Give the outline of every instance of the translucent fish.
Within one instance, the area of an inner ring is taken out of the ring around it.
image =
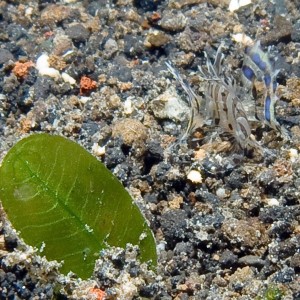
[[[242,103],[237,94],[237,89],[235,80],[231,77],[227,76],[222,72],[224,56],[222,52],[222,44],[218,49],[213,64],[210,60],[205,51],[206,63],[206,69],[199,67],[200,76],[203,78],[205,86],[204,95],[204,100],[195,94],[188,83],[182,79],[178,71],[173,68],[169,62],[166,64],[169,70],[181,85],[188,96],[188,101],[190,105],[191,109],[189,124],[184,137],[188,136],[195,129],[196,124],[201,126],[205,125],[214,126],[219,128],[219,133],[225,133],[233,138],[234,146],[238,146],[239,150],[254,147],[259,147],[251,133],[251,129],[245,112]]]
[[[205,92],[206,104],[206,115],[213,120],[213,124],[218,126],[225,132],[232,136],[235,141],[237,146],[241,149],[256,147],[258,147],[258,145],[254,138],[251,134],[251,130],[248,119],[241,101],[238,95],[236,83],[233,78],[225,75],[222,71],[224,67],[222,63],[224,58],[222,51],[221,52],[222,46],[221,44],[218,49],[213,64],[209,59],[206,53],[204,53],[206,58],[206,71],[201,66],[199,69],[201,76],[207,83],[207,88]]]
[[[189,121],[187,129],[185,133],[181,138],[181,140],[183,140],[187,138],[196,128],[204,126],[203,125],[203,114],[202,116],[203,110],[202,112],[203,101],[200,96],[197,95],[192,89],[187,81],[183,79],[177,70],[172,66],[170,62],[166,62],[167,67],[174,77],[185,91],[188,97],[188,103],[190,107],[190,112]]]

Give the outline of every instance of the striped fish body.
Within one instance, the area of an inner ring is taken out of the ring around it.
[[[224,70],[222,48],[222,44],[218,49],[213,64],[210,60],[205,52],[206,62],[206,67],[199,67],[200,76],[204,81],[204,100],[194,93],[189,84],[183,79],[175,68],[168,62],[166,64],[169,70],[180,84],[188,96],[188,102],[191,109],[189,123],[187,130],[183,137],[187,137],[195,128],[197,124],[201,126],[205,124],[210,126],[219,128],[218,132],[229,134],[234,140],[234,146],[243,150],[251,148],[256,148],[262,150],[251,134],[251,130],[248,119],[243,106],[242,102],[238,96],[237,87],[234,79],[224,74]],[[245,66],[244,73],[248,80],[252,81],[256,75],[251,64],[250,67]],[[272,108],[272,104],[268,102],[266,108],[266,114],[269,119],[272,119],[274,114]],[[270,67],[259,62],[259,57],[252,56],[261,68],[266,69]]]
[[[211,119],[213,124],[219,126],[221,130],[231,135],[240,149],[244,149],[255,146],[256,143],[251,139],[251,130],[250,125],[241,101],[238,96],[236,84],[233,78],[229,77],[222,73],[223,67],[223,62],[224,56],[221,51],[222,47],[222,43],[218,49],[213,64],[212,64],[205,52],[206,60],[206,71],[201,66],[199,69],[201,76],[206,82],[207,87],[205,95],[206,101],[206,116]]]
[[[234,139],[238,147],[241,149],[247,148],[251,144],[250,139],[251,131],[248,120],[240,100],[236,95],[234,86],[227,86],[224,82],[220,81],[212,81],[207,81],[207,88],[205,96],[207,103],[206,107],[207,113],[208,118],[211,118],[213,125],[218,126],[222,131],[227,133],[231,135]]]
[[[255,113],[262,122],[266,123],[270,127],[278,131],[285,137],[286,135],[286,130],[280,126],[276,118],[275,111],[275,106],[277,101],[276,90],[277,86],[276,77],[279,71],[274,71],[271,63],[267,53],[262,51],[259,40],[251,46],[247,46],[245,50],[245,57],[242,69],[242,72],[245,80],[253,87],[254,80],[258,80],[264,83],[264,95],[263,97],[264,101],[263,116],[259,116],[257,112],[257,107],[255,104]]]

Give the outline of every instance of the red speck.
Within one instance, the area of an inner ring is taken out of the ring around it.
[[[80,84],[80,93],[81,95],[84,94],[84,93],[96,88],[97,86],[96,81],[94,81],[88,77],[84,75],[84,76],[81,77]]]

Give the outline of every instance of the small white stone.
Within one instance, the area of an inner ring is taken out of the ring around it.
[[[43,69],[40,69],[39,72],[41,75],[45,75],[56,79],[60,78],[60,74],[59,71],[53,68],[47,68]]]
[[[295,162],[298,157],[298,153],[297,149],[292,148],[290,149],[289,150],[289,155],[291,162]]]
[[[44,53],[44,54],[41,55],[37,60],[36,64],[36,68],[40,71],[40,69],[42,69],[49,68],[50,66],[48,61],[49,57],[48,55]]]
[[[178,99],[179,98],[174,97],[170,97],[168,102],[166,102],[165,109],[166,113],[170,119],[174,120],[178,120],[183,117],[181,117],[183,111],[184,111],[183,107]]]
[[[92,97],[85,96],[81,96],[79,99],[80,103],[85,104],[92,99],[90,98]]]
[[[156,249],[158,253],[159,252],[165,251],[165,248],[167,247],[165,247],[167,243],[165,241],[161,241],[158,245],[157,243]]]
[[[227,196],[226,191],[224,188],[218,188],[216,191],[216,195],[221,199],[223,199]]]
[[[49,57],[47,54],[43,54],[37,59],[36,66],[36,67],[40,75],[45,75],[56,79],[60,78],[60,74],[59,71],[53,68],[50,68],[49,62],[48,61]]]
[[[59,119],[54,119],[53,124],[52,123],[53,128],[58,128],[60,121]]]
[[[246,5],[251,4],[251,0],[231,0],[229,4],[229,8],[227,9],[232,12],[237,10],[241,7]]]
[[[185,102],[181,100],[177,93],[175,89],[171,87],[162,94],[160,95],[156,98],[151,101],[151,107],[155,116],[160,119],[170,119],[176,122],[178,121],[181,122],[186,120],[187,116],[189,113],[189,109]]]
[[[267,204],[270,206],[279,206],[280,205],[279,201],[275,198],[271,198],[267,199]]]
[[[196,170],[192,170],[188,173],[187,178],[194,183],[202,183],[203,179],[200,172]]]
[[[132,114],[133,111],[132,102],[130,98],[127,98],[124,103],[124,112],[127,116],[128,115]]]
[[[76,80],[68,74],[64,72],[63,71],[62,76],[63,80],[71,85],[75,85],[76,84]]]
[[[200,229],[200,230],[196,232],[196,236],[197,240],[203,241],[207,241],[209,236],[208,237],[208,233],[205,231]]]
[[[33,12],[33,8],[32,7],[28,7],[25,11],[25,16],[30,18],[31,17]]]
[[[105,146],[102,147],[100,146],[96,143],[94,143],[92,147],[92,151],[94,155],[99,156],[103,156],[105,153]]]
[[[253,45],[254,42],[253,41],[250,37],[243,33],[236,33],[238,34],[233,34],[232,37],[233,41],[238,42],[236,43],[240,43],[244,46],[251,45]]]

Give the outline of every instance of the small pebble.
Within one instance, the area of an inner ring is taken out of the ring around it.
[[[269,206],[279,206],[279,204],[280,204],[278,200],[274,198],[269,198],[271,199],[267,199],[267,202]]]
[[[218,188],[216,191],[216,195],[221,199],[223,199],[227,196],[226,191],[224,188]]]
[[[159,48],[164,46],[170,41],[170,37],[164,33],[160,31],[157,30],[149,33],[148,34],[144,43],[144,45],[148,48]]]
[[[174,121],[183,121],[185,120],[189,110],[188,109],[187,105],[179,98],[174,90],[170,89],[169,89],[159,96],[153,100],[151,102],[151,109],[152,109],[155,116],[160,119],[170,119]]]
[[[105,51],[108,58],[112,56],[112,55],[118,51],[118,46],[117,42],[113,39],[112,40],[111,38],[107,40],[104,46]]]
[[[240,43],[244,46],[253,44],[254,43],[252,39],[250,37],[243,33],[236,33],[238,34],[233,34],[232,36],[232,40],[238,43]]]
[[[43,54],[37,58],[36,67],[40,75],[46,75],[53,78],[57,79],[61,76],[60,75],[59,71],[53,68],[50,68],[49,62],[48,61],[49,57],[47,54]]]
[[[194,183],[202,183],[203,181],[203,179],[200,172],[196,170],[192,170],[188,173],[187,178]]]
[[[8,60],[12,60],[13,62],[14,58],[14,57],[11,52],[6,49],[0,49],[0,66],[4,63],[10,61]]]
[[[97,156],[103,156],[105,153],[105,146],[102,147],[100,146],[96,143],[94,143],[92,147],[92,153]]]
[[[184,15],[184,14],[179,11],[179,12],[175,14],[173,13],[167,12],[159,22],[159,24],[164,30],[173,32],[176,31],[180,31],[184,29],[187,23],[187,19]]]
[[[292,148],[290,149],[289,150],[289,155],[291,162],[295,162],[298,157],[298,153],[297,149]]]
[[[63,71],[62,76],[61,74],[63,80],[71,85],[75,85],[76,84],[76,80],[72,77],[66,73],[64,72]]]
[[[252,1],[250,0],[231,0],[228,8],[230,12],[231,11],[232,12],[237,10],[241,7],[246,5],[251,4]]]
[[[130,98],[127,98],[124,103],[124,112],[127,116],[128,115],[132,114],[133,111],[132,102]]]
[[[74,41],[77,42],[84,42],[88,40],[90,34],[88,30],[81,24],[77,24],[69,27],[65,30],[66,35]]]

